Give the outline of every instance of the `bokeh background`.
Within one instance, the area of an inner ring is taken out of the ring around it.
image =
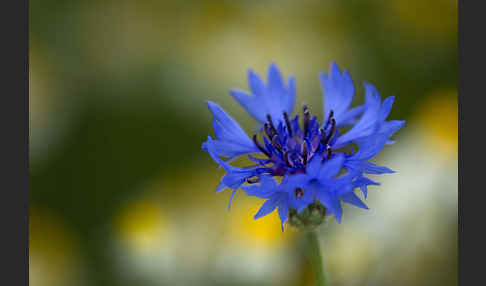
[[[306,101],[318,116],[322,115],[322,98],[317,73],[327,71],[332,60],[351,73],[357,87],[356,104],[363,102],[362,80],[375,84],[383,97],[396,95],[395,104],[389,119],[407,119],[405,127],[397,133],[395,146],[385,148],[376,161],[398,172],[377,178],[383,186],[371,187],[367,202],[370,211],[345,206],[343,221],[339,225],[332,219],[320,230],[322,247],[332,285],[457,285],[457,2],[450,0],[416,0],[240,1],[86,0],[82,1],[34,0],[30,2],[30,171],[31,180],[30,211],[30,282],[32,286],[84,285],[314,285],[314,275],[305,254],[305,245],[298,234],[290,229],[282,233],[275,213],[256,222],[252,218],[262,201],[238,195],[233,202],[231,213],[226,210],[230,191],[215,194],[214,190],[223,173],[201,148],[201,144],[212,131],[211,116],[205,105],[206,100],[218,101],[250,133],[255,123],[229,95],[229,88],[247,89],[246,72],[249,67],[264,75],[270,62],[275,60],[285,76],[296,75],[298,92],[297,107]]]

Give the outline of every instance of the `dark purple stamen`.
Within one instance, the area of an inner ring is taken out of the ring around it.
[[[271,158],[271,154],[258,142],[256,134],[254,135],[253,136],[253,141],[254,143],[260,151],[270,158]]]
[[[307,137],[308,129],[309,127],[310,115],[309,111],[306,104],[305,106],[304,104],[303,108],[304,120],[303,118],[304,124],[304,138]]]
[[[281,176],[285,175],[286,171],[285,169],[279,166],[277,166],[277,167],[271,170],[270,169],[270,174],[273,176]]]
[[[287,166],[292,168],[294,166],[289,162],[291,162],[289,156],[289,150],[287,150],[284,154],[284,158],[285,162],[287,165]]]
[[[325,144],[328,144],[329,141],[333,135],[335,130],[336,122],[334,118],[331,118],[331,129],[329,134],[326,138],[325,140]]]
[[[327,159],[330,159],[332,154],[332,151],[330,147],[329,146],[326,148],[327,154]]]
[[[325,145],[326,144],[325,142],[326,134],[323,128],[321,128],[319,129],[320,133],[320,139],[319,141]],[[315,150],[314,149],[314,153],[317,153],[320,149],[321,144],[318,144]]]
[[[272,146],[276,148],[279,152],[283,154],[283,152],[282,147],[278,141],[278,136],[279,135],[275,134],[274,135],[272,138]]]
[[[284,117],[288,132],[290,137],[293,137],[293,131],[291,127],[287,112],[284,111],[283,113]]]
[[[334,113],[335,112],[331,109],[328,117],[327,122],[330,122],[333,117]]]
[[[319,129],[321,136],[321,140],[322,142],[325,138],[325,134],[326,136],[325,130],[322,128]]]
[[[275,128],[270,114],[267,114],[267,119],[270,126],[272,132],[276,134],[277,134],[276,128]]]
[[[305,166],[307,163],[308,151],[307,142],[304,142],[303,147],[303,165]]]
[[[326,131],[325,133],[324,129],[320,128],[322,129],[320,129],[321,137],[320,141],[324,143],[325,145],[326,135]]]
[[[264,124],[264,128],[265,134],[266,134],[268,138],[272,138],[273,137],[273,133],[268,123],[266,123]]]

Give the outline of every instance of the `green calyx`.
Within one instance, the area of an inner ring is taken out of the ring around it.
[[[315,201],[306,208],[299,214],[295,209],[290,209],[288,222],[290,226],[300,229],[313,230],[324,222],[326,213],[326,208],[319,201]]]

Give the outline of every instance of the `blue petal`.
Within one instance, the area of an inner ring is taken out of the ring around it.
[[[273,197],[265,201],[264,203],[256,214],[255,213],[254,219],[258,219],[259,218],[267,215],[277,208],[278,196],[273,196]]]
[[[378,154],[382,150],[392,133],[390,131],[386,132],[378,133],[358,139],[356,142],[360,150],[355,154],[352,157],[357,160],[368,160],[372,158]]]
[[[341,196],[340,199],[344,202],[348,203],[360,208],[367,209],[369,209],[368,208],[354,192],[350,192]]]
[[[259,185],[255,184],[241,187],[249,196],[253,196],[261,198],[268,198],[275,194],[275,193],[279,191],[274,179],[270,176],[265,175],[260,177],[261,182]]]
[[[275,192],[275,189],[265,189],[258,185],[246,185],[240,187],[245,191],[247,195],[262,198],[268,198],[272,196]]]
[[[241,155],[255,152],[259,152],[259,150],[236,121],[223,110],[220,106],[215,103],[208,101],[207,104],[214,117],[213,122],[214,132],[215,130],[216,139],[212,143],[206,142],[203,145],[203,149],[207,149],[207,144],[213,144],[213,152],[218,156],[230,157],[231,158]]]
[[[336,155],[331,158],[331,159],[326,161],[322,164],[318,174],[319,179],[326,179],[331,178],[337,175],[344,164],[345,158],[342,154],[336,154]]]
[[[212,149],[213,149],[215,154],[219,156],[228,157],[228,160],[232,160],[238,156],[243,155],[248,153],[261,152],[257,149],[250,149],[249,146],[243,146],[239,144],[231,142],[219,140],[214,140],[210,142],[203,142],[202,147],[203,150],[207,150],[207,145],[209,144],[213,145]]]
[[[264,81],[261,79],[259,75],[252,70],[250,69],[248,72],[248,81],[250,89],[254,96],[259,97],[264,97],[265,95],[265,89],[266,89]]]
[[[338,124],[337,122],[337,126],[342,126],[355,124],[357,120],[357,116],[361,115],[364,111],[366,109],[364,105],[362,105],[353,108],[349,110],[340,117]]]
[[[293,110],[295,106],[296,96],[296,81],[294,76],[289,76],[288,83],[288,95],[286,98],[286,100],[284,106],[287,109],[284,109],[288,112],[289,116],[290,114]]]
[[[362,117],[360,119],[349,131],[338,138],[335,144],[334,148],[340,148],[344,146],[352,141],[357,139],[361,137],[369,136],[375,131],[377,122],[379,118],[379,114],[381,107],[381,100],[377,90],[374,86],[368,83],[364,82],[365,90],[365,110]]]
[[[390,120],[392,121],[387,121],[382,123],[379,128],[378,133],[385,133],[390,135],[388,136],[392,136],[393,134],[404,126],[405,122],[404,120]],[[388,142],[394,140],[389,140],[388,139],[387,144],[389,144]]]
[[[321,159],[319,156],[314,156],[307,165],[306,168],[306,175],[312,178],[317,178],[319,174],[320,169],[322,164]]]
[[[276,189],[277,187],[277,185],[273,177],[269,175],[262,175],[261,177],[260,175],[261,185],[262,187],[268,189]]]
[[[232,194],[231,194],[228,206],[228,211],[230,211],[232,200],[237,191],[237,188],[234,188]]]
[[[257,96],[254,96],[244,91],[236,89],[230,89],[230,93],[235,100],[242,106],[243,106],[248,113],[253,117],[260,122],[266,122],[266,118],[267,110],[265,106],[259,101]]]
[[[353,187],[359,187],[363,193],[364,197],[367,198],[367,186],[370,185],[380,185],[380,183],[374,181],[368,178],[361,176],[360,176],[354,181],[353,182]]]
[[[292,191],[296,188],[304,188],[307,184],[312,178],[313,177],[308,174],[308,173],[306,174],[295,174],[287,177],[287,180],[280,185],[282,189],[288,189],[286,190]]]
[[[221,182],[220,182],[216,188],[216,192],[219,192],[227,188],[227,186]]]
[[[255,170],[251,169],[241,169],[237,168],[239,169],[235,169],[228,171],[229,172],[225,175],[224,175],[222,179],[222,183],[226,185],[227,187],[235,189],[239,188],[242,184],[246,182],[246,179],[255,176],[256,174]]]
[[[389,141],[391,136],[404,125],[405,121],[398,121],[397,120],[393,121],[383,122],[377,132],[369,136],[355,140],[359,147],[359,152],[354,155],[355,159],[368,160],[376,156]]]
[[[225,187],[233,189],[233,191],[231,195],[228,207],[228,210],[230,210],[232,200],[238,189],[239,188],[245,183],[247,178],[253,177],[255,175],[254,172],[250,172],[245,170],[246,171],[236,172],[229,172],[225,175],[223,177],[221,180],[221,185],[220,183],[221,188],[224,184]],[[220,192],[223,189],[219,189]],[[249,170],[252,171],[254,170]]]
[[[365,82],[364,84],[366,92],[366,101],[365,105],[366,109],[362,117],[352,129],[338,139],[334,148],[340,148],[353,141],[370,135],[376,132],[381,133],[386,133],[389,137],[403,126],[404,121],[391,121],[385,122],[391,110],[394,100],[393,96],[387,98],[380,104],[380,97],[376,88],[372,85]],[[385,144],[391,144],[393,141],[388,138],[385,142]]]
[[[369,160],[378,154],[382,149],[390,140],[389,138],[399,129],[404,125],[404,121],[389,121],[387,122],[383,122],[377,131],[371,135],[357,139],[356,142],[359,148],[358,152],[347,157],[344,166],[348,171],[361,172],[377,174],[394,172],[385,167],[381,167],[365,161]]]
[[[279,203],[278,209],[278,213],[281,221],[282,233],[284,230],[284,224],[286,221],[288,217],[289,211],[288,203],[284,201],[281,200]]]
[[[281,117],[283,111],[291,113],[294,107],[295,103],[295,78],[292,76],[289,77],[288,84],[288,88],[285,87],[282,74],[278,68],[275,63],[271,63],[269,69],[267,78],[268,78],[268,92],[271,96],[271,100],[269,103],[271,106],[280,104],[280,109],[275,110],[273,116],[277,117]]]
[[[320,73],[321,86],[324,93],[324,120],[328,120],[327,119],[331,110],[334,110],[334,117],[338,126],[342,125],[343,116],[347,111],[354,97],[354,85],[350,75],[347,71],[341,72],[341,71],[335,62],[331,62],[329,76],[325,73]]]
[[[394,171],[384,166],[379,166],[374,164],[374,163],[367,161],[366,162],[362,162],[363,171],[364,173],[373,174],[379,174],[390,173],[394,173]]]
[[[240,168],[232,166],[220,159],[214,151],[214,144],[211,144],[215,141],[209,136],[208,137],[207,144],[203,146],[207,149],[205,149],[210,155],[214,161],[224,168],[227,173],[222,177],[221,182],[218,186],[216,190],[218,192],[226,188],[231,188],[234,190],[232,194],[230,199],[229,208],[230,208],[232,199],[238,188],[246,182],[247,178],[253,177],[257,175],[257,171],[254,169],[248,169]]]
[[[383,101],[378,120],[381,122],[385,121],[388,116],[390,112],[395,98],[393,97],[395,96],[390,96]]]
[[[326,207],[328,212],[331,214],[333,214],[339,224],[341,222],[342,212],[342,210],[340,202],[333,193],[330,192],[325,190],[320,190],[316,192],[317,196],[317,199]]]
[[[226,170],[228,172],[243,170],[245,170],[237,167],[232,166],[220,159],[216,151],[216,144],[214,144],[215,140],[214,140],[209,136],[208,135],[207,141],[202,144],[202,146],[203,150],[207,151],[213,160]]]
[[[353,154],[344,161],[343,167],[350,172],[358,173],[362,173],[363,171],[362,164],[362,160],[356,159],[356,154]]]
[[[267,76],[268,82],[268,90],[270,91],[273,98],[271,99],[281,99],[278,97],[274,97],[278,94],[284,92],[284,82],[281,74],[277,66],[272,62],[269,67]]]
[[[283,112],[291,113],[295,104],[295,78],[289,76],[288,87],[285,86],[282,76],[277,66],[272,62],[269,67],[267,78],[268,78],[268,82],[266,86],[262,79],[253,71],[249,69],[248,76],[248,80],[251,94],[238,90],[234,89],[230,91],[231,95],[246,109],[248,113],[261,123],[265,123],[267,120],[267,115],[270,115],[275,126],[278,126],[279,122],[284,122]]]
[[[338,197],[342,195],[352,191],[354,187],[353,182],[356,178],[360,176],[360,173],[356,173],[348,172],[348,173],[341,176],[340,177],[325,181],[326,184],[329,189],[334,191],[334,192]]]

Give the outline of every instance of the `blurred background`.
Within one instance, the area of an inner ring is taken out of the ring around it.
[[[450,0],[421,0],[238,1],[86,0],[82,1],[34,0],[30,2],[30,167],[31,184],[30,205],[30,282],[32,286],[83,285],[314,285],[314,277],[301,237],[289,228],[282,234],[276,213],[257,221],[251,219],[263,201],[238,195],[234,199],[231,212],[226,211],[230,191],[214,194],[223,172],[200,147],[207,135],[213,135],[211,116],[205,105],[206,99],[218,102],[250,133],[255,123],[229,95],[229,88],[247,89],[246,74],[249,67],[264,75],[270,62],[275,61],[286,77],[293,75],[297,78],[297,108],[305,101],[318,116],[322,116],[322,98],[317,72],[327,71],[332,60],[351,73],[357,89],[355,104],[363,103],[363,79],[375,84],[383,97],[396,95],[395,105],[388,119],[406,119],[406,126],[395,135],[396,144],[385,148],[375,161],[398,171],[394,174],[373,178],[383,183],[380,187],[369,187],[368,211],[345,206],[343,221],[338,225],[333,218],[319,230],[324,257],[332,285],[457,285],[457,2]]]

